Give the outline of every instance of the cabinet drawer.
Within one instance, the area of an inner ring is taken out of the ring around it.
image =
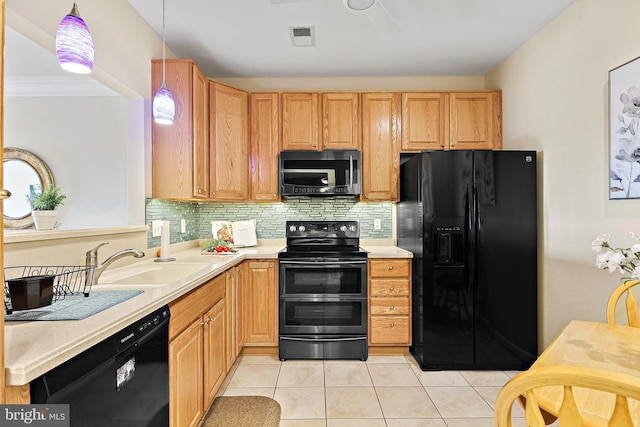
[[[188,326],[196,318],[202,315],[207,310],[225,297],[226,274],[221,274],[213,279],[190,292],[179,299],[169,304],[171,315],[169,330],[169,340],[177,335]]]
[[[370,263],[370,277],[409,277],[410,271],[410,265],[409,260],[403,259],[396,260],[372,260]]]
[[[370,292],[372,296],[380,295],[383,296],[408,296],[410,291],[410,284],[408,279],[370,279]]]
[[[383,298],[378,297],[370,299],[370,311],[371,315],[408,315],[410,310],[408,297],[395,297]]]
[[[410,333],[409,316],[371,316],[370,335],[370,342],[372,345],[381,344],[387,344],[392,345],[397,344],[410,345]]]

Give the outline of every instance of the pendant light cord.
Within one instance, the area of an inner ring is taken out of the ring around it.
[[[165,86],[166,81],[165,80],[165,67],[166,53],[165,32],[165,0],[163,0],[163,9],[162,18],[163,38],[163,81],[162,85]]]

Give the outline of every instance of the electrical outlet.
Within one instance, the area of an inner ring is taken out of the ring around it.
[[[187,232],[186,229],[186,221],[185,219],[181,219],[181,223],[180,221],[181,227],[181,233],[184,234]]]
[[[163,220],[152,220],[152,237],[157,237],[161,236]]]
[[[374,230],[381,230],[381,219],[377,218],[375,219],[374,220]]]

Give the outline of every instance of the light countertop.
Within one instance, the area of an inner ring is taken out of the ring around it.
[[[108,284],[132,267],[139,268],[150,265],[160,266],[165,263],[154,263],[153,259],[148,258],[134,264],[118,268],[117,264],[108,269],[101,277],[94,290],[107,289],[144,289],[143,293],[82,320],[64,321],[17,321],[5,322],[5,379],[7,385],[22,385],[27,383],[78,354],[112,335],[128,325],[181,296],[246,259],[277,259],[278,254],[285,246],[278,242],[273,244],[262,244],[256,247],[240,249],[238,253],[230,255],[202,255],[199,247],[182,247],[177,251],[172,250],[171,255],[177,261],[168,264],[201,264],[202,267],[167,285],[140,287],[134,285]],[[363,248],[368,251],[370,258],[412,258],[411,253],[390,245],[377,245],[366,242]]]

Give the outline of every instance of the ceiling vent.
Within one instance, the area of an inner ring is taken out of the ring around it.
[[[293,47],[306,46],[315,46],[315,30],[314,26],[290,26],[289,29]]]

